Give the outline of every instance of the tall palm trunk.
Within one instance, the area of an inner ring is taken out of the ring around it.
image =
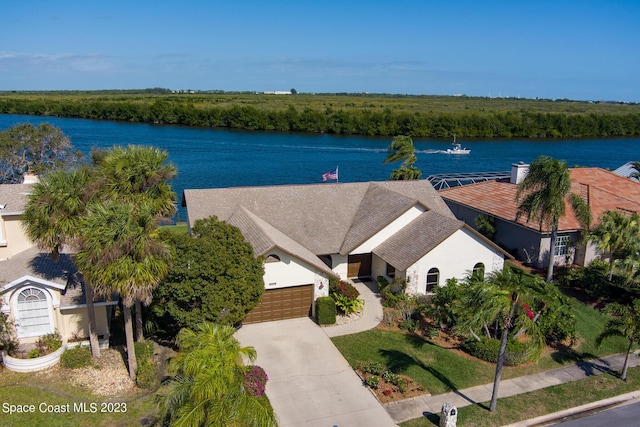
[[[97,332],[96,320],[94,308],[94,297],[93,288],[90,284],[85,281],[85,293],[86,303],[89,325],[89,331],[90,345],[93,358],[100,358],[101,354]]]
[[[629,345],[627,350],[623,367],[621,376],[621,380],[625,381],[626,383],[627,377],[627,370],[628,372],[630,353],[631,353],[634,341],[633,340],[629,340]]]
[[[135,304],[135,342],[142,342],[144,339],[143,329],[142,312],[142,305],[140,301],[136,301]]]
[[[131,315],[131,306],[128,306],[123,303],[123,313],[125,325],[125,331],[127,351],[130,378],[135,381],[136,377],[137,366],[137,362],[135,352],[135,346],[133,332],[133,327]]]
[[[504,318],[504,326],[502,332],[501,340],[495,374],[491,401],[490,406],[490,411],[493,412],[496,410],[500,380],[501,378],[504,362],[508,337],[518,298],[516,297],[513,301],[508,318]]]
[[[553,279],[554,266],[555,258],[555,248],[557,239],[558,229],[558,225],[557,223],[553,225],[550,242],[549,255],[549,262],[547,268],[547,272],[546,281],[550,283]]]

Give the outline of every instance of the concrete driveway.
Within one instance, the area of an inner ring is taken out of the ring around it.
[[[365,388],[357,375],[333,344],[323,329],[308,318],[300,318],[278,321],[245,325],[237,332],[236,336],[243,346],[252,346],[256,349],[258,357],[255,363],[263,367],[269,378],[266,391],[272,405],[279,418],[279,427],[317,426],[322,427],[354,427],[361,426],[392,427],[396,425],[375,397]]]

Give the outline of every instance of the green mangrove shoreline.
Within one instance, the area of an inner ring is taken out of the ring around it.
[[[255,93],[213,93],[173,94],[164,90],[146,91],[44,92],[0,92],[0,113],[160,124],[261,131],[324,133],[343,135],[384,136],[404,135],[427,138],[451,138],[455,133],[461,138],[582,138],[635,137],[640,135],[640,104],[598,103],[563,100],[545,100],[461,97],[348,94],[323,94],[271,95]]]

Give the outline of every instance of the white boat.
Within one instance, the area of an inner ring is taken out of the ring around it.
[[[463,148],[460,144],[456,142],[456,135],[454,134],[453,148],[447,149],[446,152],[448,154],[470,154],[471,149]]]

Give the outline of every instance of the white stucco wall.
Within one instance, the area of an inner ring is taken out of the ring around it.
[[[314,300],[319,297],[328,295],[329,283],[328,275],[312,266],[285,252],[276,248],[266,255],[275,255],[279,257],[281,261],[273,262],[266,262],[264,265],[264,283],[265,289],[275,289],[310,284],[314,286]]]
[[[449,278],[463,279],[472,271],[474,266],[478,263],[484,264],[485,274],[502,269],[504,265],[504,255],[497,251],[471,232],[463,228],[457,231],[407,270],[406,276],[408,281],[407,292],[414,291],[421,294],[426,293],[426,277],[429,270],[436,267],[439,271],[439,286],[444,286]]]
[[[346,280],[348,275],[348,256],[344,256],[339,254],[331,254],[332,264],[332,269],[334,273],[338,275],[341,279]]]
[[[418,217],[426,210],[420,206],[414,206],[389,224],[351,252],[351,254],[363,254],[372,252],[374,248],[378,246]]]

